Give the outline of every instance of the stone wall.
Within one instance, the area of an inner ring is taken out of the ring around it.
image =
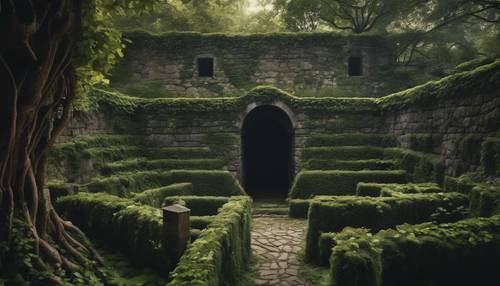
[[[354,132],[371,133],[379,133],[382,125],[382,118],[376,114],[366,113],[350,113],[314,114],[288,105],[282,101],[274,101],[270,102],[251,102],[239,111],[220,114],[215,113],[193,112],[185,116],[171,114],[167,111],[160,113],[149,114],[144,122],[144,131],[152,145],[159,147],[210,147],[217,146],[218,151],[229,159],[226,169],[235,174],[240,180],[243,178],[242,171],[243,162],[241,145],[241,134],[245,117],[255,108],[264,105],[273,105],[285,111],[288,115],[294,128],[293,154],[295,169],[295,173],[299,172],[302,168],[301,154],[307,140],[311,134],[322,134]]]
[[[116,67],[111,85],[131,95],[143,90],[149,90],[149,95],[177,97],[211,97],[223,95],[241,95],[247,90],[259,85],[272,85],[290,91],[294,91],[301,96],[368,97],[380,97],[388,92],[383,75],[391,66],[393,54],[393,47],[388,39],[375,36],[341,36],[329,33],[309,34],[232,35],[214,34],[174,33],[154,36],[142,33],[134,33],[126,36],[132,40],[125,52],[125,59]],[[214,77],[198,77],[198,58],[214,58]],[[349,57],[362,57],[362,76],[352,76],[348,75],[348,61]]]
[[[456,96],[441,100],[437,100],[430,105],[423,106],[419,105],[405,108],[397,111],[390,112],[385,115],[385,132],[396,135],[401,146],[409,149],[410,145],[408,134],[430,134],[434,139],[434,153],[441,155],[445,162],[447,175],[457,176],[464,172],[477,170],[480,164],[479,160],[482,140],[487,137],[497,135],[500,129],[500,89],[495,91],[469,96]],[[463,150],[462,144],[470,144],[473,150]]]

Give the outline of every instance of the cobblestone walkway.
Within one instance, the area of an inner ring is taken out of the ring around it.
[[[258,271],[258,276],[255,280],[255,285],[283,285],[290,286],[307,285],[303,280],[299,278],[299,273],[302,269],[302,265],[297,258],[297,253],[303,249],[305,238],[306,221],[293,220],[283,216],[274,215],[266,216],[257,216],[253,217],[252,244],[252,248],[254,252],[258,257],[258,262],[256,266]]]

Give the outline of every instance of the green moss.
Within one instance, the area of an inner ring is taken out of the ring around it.
[[[389,184],[367,183],[358,183],[356,191],[356,195],[361,196],[369,196],[373,197],[384,196],[391,196],[396,195],[399,193],[409,194],[426,193],[439,193],[444,191],[438,185],[434,183],[406,184]]]
[[[470,172],[464,174],[459,177],[445,177],[444,188],[446,192],[457,192],[467,194],[469,194],[475,186],[482,185],[490,185],[483,173],[479,172]]]
[[[320,196],[312,200],[309,208],[308,219],[308,228],[306,246],[306,256],[307,260],[317,262],[318,256],[318,243],[319,237],[322,232],[337,232],[348,226],[357,227],[365,227],[374,231],[391,227],[404,223],[414,224],[432,220],[433,215],[440,209],[444,209],[450,211],[450,215],[457,216],[452,211],[460,207],[465,209],[469,203],[468,197],[462,194],[454,193],[438,193],[434,194],[402,194],[395,197],[377,197],[339,196]]]
[[[219,213],[208,226],[190,246],[182,257],[179,263],[171,275],[172,280],[166,285],[171,286],[199,286],[238,285],[243,278],[243,274],[247,267],[251,253],[250,246],[251,198],[236,198],[232,199],[222,207]]]
[[[108,177],[95,179],[85,186],[91,192],[105,192],[111,194],[122,196],[131,196],[131,193],[138,193],[146,190],[177,183],[192,183],[194,187],[193,193],[196,195],[219,195],[223,196],[238,195],[246,195],[241,186],[231,173],[224,171],[200,170],[183,170],[161,171],[156,170],[152,171],[145,171],[129,173],[121,173]]]
[[[409,144],[409,148],[413,150],[418,151],[430,153],[434,153],[434,146],[438,146],[440,145],[442,140],[441,141],[440,135],[436,135],[423,133],[412,133],[414,134],[409,134],[404,137],[406,137]]]
[[[382,158],[384,153],[384,149],[379,147],[365,146],[341,146],[337,147],[308,147],[304,148],[302,155],[302,159],[308,159],[315,158],[326,159],[349,160],[357,160],[378,159]]]
[[[293,218],[307,218],[307,215],[310,203],[310,200],[304,199],[292,199],[290,200],[289,201],[289,216]]]
[[[237,97],[201,98],[159,98],[155,99],[137,98],[124,95],[117,92],[112,92],[100,89],[96,89],[89,95],[91,100],[96,101],[96,106],[102,106],[106,108],[115,104],[118,105],[108,110],[113,114],[120,115],[128,115],[135,114],[136,116],[167,111],[170,114],[176,114],[188,112],[218,113],[223,112],[231,114],[235,114],[246,107],[249,103],[258,102],[264,104],[279,100],[296,110],[309,114],[334,112],[344,113],[349,112],[357,113],[374,114],[378,112],[374,99],[364,98],[299,98],[279,89],[273,87],[261,86],[253,89],[243,96]]]
[[[469,170],[470,166],[479,166],[481,158],[481,149],[477,147],[482,145],[483,138],[479,135],[472,134],[470,135],[463,136],[457,144],[457,147],[456,147],[459,158],[459,164],[457,167],[457,171],[460,173]]]
[[[445,166],[442,158],[438,155],[413,151],[408,149],[396,148],[386,148],[384,151],[384,157],[390,159],[396,160],[398,167],[407,171],[412,181],[417,182],[435,182],[439,184],[443,184],[444,178]]]
[[[356,192],[356,187],[359,182],[397,183],[406,183],[406,173],[403,171],[348,171],[332,170],[330,171],[301,171],[296,177],[290,193],[290,198],[309,198],[316,195],[354,195]]]
[[[492,137],[485,139],[481,147],[481,164],[484,170],[485,174],[492,176],[500,176],[500,138],[496,137]]]
[[[481,66],[493,63],[495,60],[491,58],[484,57],[480,57],[460,64],[455,67],[454,73],[457,73],[469,71],[473,70]]]
[[[133,158],[107,164],[101,169],[101,173],[108,175],[120,172],[126,172],[138,170],[153,170],[155,169],[172,170],[178,169],[201,170],[223,169],[225,165],[224,161],[220,159],[165,159],[153,160],[145,158]],[[176,154],[177,158],[183,155],[181,154]]]
[[[195,229],[202,230],[206,228],[215,218],[215,216],[213,215],[211,216],[190,216],[190,226]]]
[[[164,265],[168,265],[169,262],[165,256],[162,248],[163,236],[163,231],[161,219],[161,212],[159,209],[137,204],[130,200],[102,193],[96,194],[80,193],[76,195],[63,197],[57,201],[56,208],[66,219],[70,220],[87,233],[119,249],[128,256],[133,257],[135,262],[142,265],[147,265],[155,268],[164,271]]]
[[[194,192],[192,183],[178,183],[158,188],[147,190],[141,193],[137,194],[132,199],[137,202],[155,207],[161,207],[165,197],[172,196],[186,195],[190,195]]]
[[[492,185],[488,186],[482,185],[473,188],[470,194],[470,210],[472,215],[478,217],[488,217],[493,215],[500,214],[500,185]]]
[[[191,210],[191,214],[197,216],[201,216],[214,215],[218,213],[218,209],[220,208],[231,199],[228,197],[204,196],[174,196],[170,197],[165,197],[165,198],[162,204],[164,206],[169,206],[175,204],[180,204],[185,206]]]
[[[311,134],[307,141],[307,146],[311,147],[332,146],[367,146],[371,145],[380,146],[386,146],[386,144],[393,145],[390,143],[394,143],[394,139],[390,136],[374,134],[352,133],[348,133],[344,134]]]
[[[343,239],[337,239],[330,261],[330,269],[331,285],[431,285],[435,284],[446,285],[488,285],[497,280],[497,270],[500,265],[496,258],[500,253],[500,215],[491,218],[471,219],[453,223],[434,225],[429,223],[418,225],[403,225],[394,229],[384,230],[374,235],[362,232],[345,235]]]
[[[312,170],[350,170],[354,171],[367,170],[388,170],[396,168],[396,162],[393,160],[381,160],[377,159],[359,160],[353,160],[355,161],[347,160],[323,159],[309,159],[305,165],[305,169]]]
[[[380,108],[385,111],[393,111],[411,107],[433,106],[438,101],[444,99],[463,97],[480,93],[482,94],[497,90],[500,83],[500,60],[496,59],[493,63],[479,67],[473,70],[455,74],[444,78],[438,81],[432,81],[422,85],[400,92],[377,99]]]

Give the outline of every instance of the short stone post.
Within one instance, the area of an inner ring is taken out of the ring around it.
[[[163,216],[164,240],[165,238],[164,244],[166,253],[169,260],[172,264],[169,268],[173,269],[178,262],[185,251],[190,240],[190,209],[178,204],[176,204],[163,208]]]

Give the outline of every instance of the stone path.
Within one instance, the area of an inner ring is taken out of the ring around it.
[[[268,285],[301,286],[308,285],[299,276],[303,264],[298,261],[297,254],[304,248],[306,221],[292,220],[285,216],[275,215],[255,215],[253,219],[252,240],[252,247],[253,251],[258,257],[258,261],[256,267],[258,271],[258,276],[255,280],[255,285]]]

